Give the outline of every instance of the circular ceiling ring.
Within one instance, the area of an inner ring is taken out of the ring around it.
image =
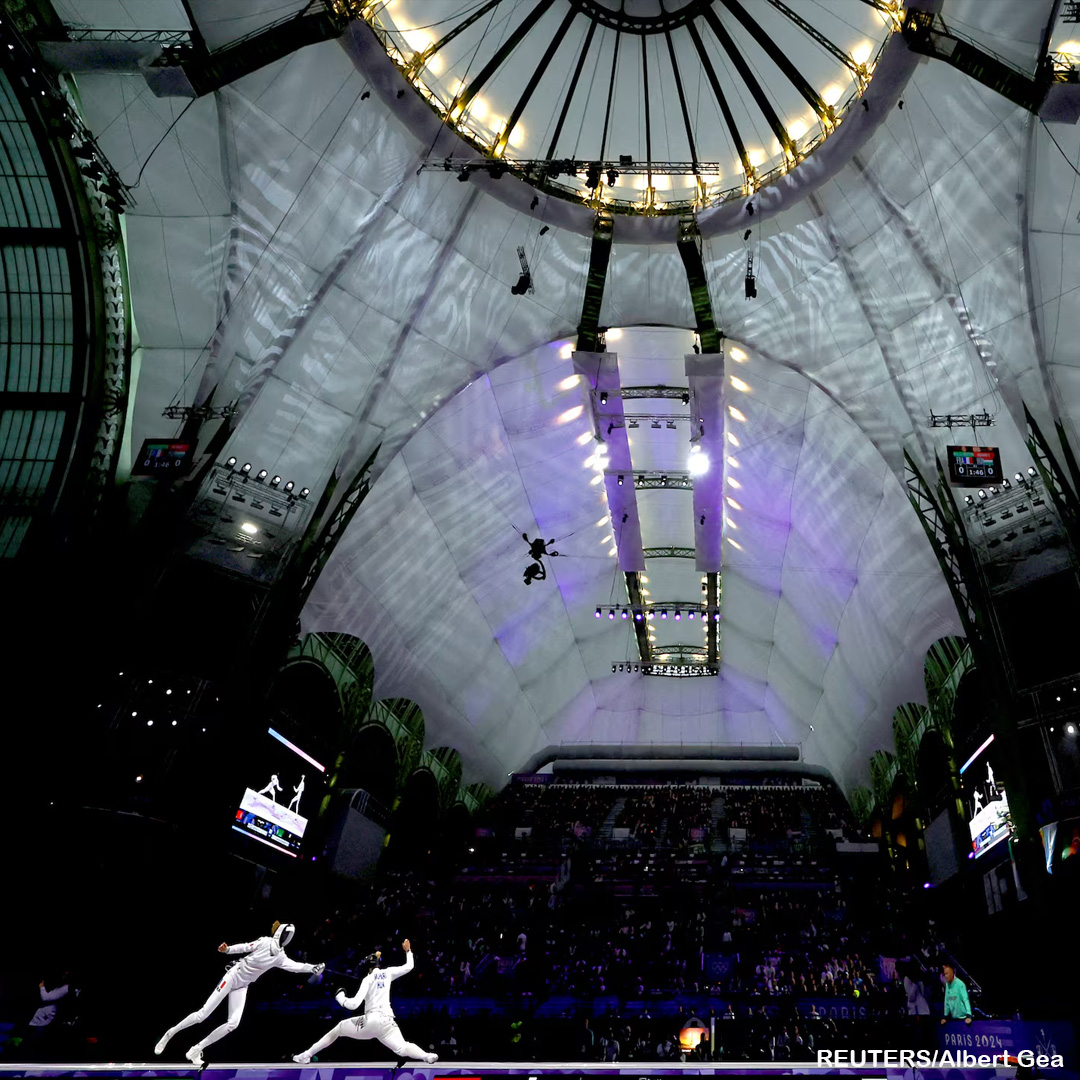
[[[623,10],[628,6],[621,0],[568,0],[571,5],[589,18],[606,27],[629,34],[644,35],[664,33],[680,27],[702,15],[706,9],[712,6],[716,0],[666,0],[673,10],[666,10],[664,0],[637,0],[631,11]],[[633,9],[639,10],[640,14],[631,13]]]

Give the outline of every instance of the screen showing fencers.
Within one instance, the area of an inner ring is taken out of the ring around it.
[[[318,810],[325,791],[325,767],[273,728],[269,728],[267,737],[245,764],[247,786],[235,815],[232,828],[241,834],[292,857],[299,857],[310,816]]]
[[[994,740],[992,734],[971,756],[960,770],[964,796],[968,810],[968,819],[973,855],[977,859],[1010,835],[1009,810],[1005,789],[995,776],[988,755],[982,756]]]

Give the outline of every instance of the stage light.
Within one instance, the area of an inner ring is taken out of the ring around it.
[[[1024,479],[1022,474],[1019,472],[1014,473],[1014,478],[1017,483],[1024,483]]]
[[[609,620],[613,620],[615,617],[615,613],[614,609],[610,609],[608,613]]]
[[[1011,481],[1007,478],[1003,478],[1002,483],[1002,489],[1008,491],[1011,487]]]
[[[990,496],[995,496],[999,493],[997,487],[992,484],[989,489]]]
[[[695,619],[695,613],[692,609],[688,613],[688,617],[691,621]]]
[[[597,607],[595,612],[595,616],[597,619],[601,618],[602,612],[600,607]]]
[[[974,500],[971,495],[965,495],[964,497],[966,505],[970,506],[974,506]]]
[[[236,465],[237,459],[236,457],[231,457],[225,462],[225,467],[230,469]]]
[[[674,619],[677,621],[681,620],[681,613],[679,609],[676,609],[674,613]]]
[[[171,695],[172,693],[171,687],[170,689],[165,690],[166,695]]]
[[[258,533],[258,527],[252,523],[248,522],[243,522],[240,527],[243,532],[248,535],[254,535]]]
[[[922,885],[924,889],[928,889],[932,887],[930,882],[926,882]]]
[[[620,474],[617,478],[617,486],[623,486],[624,482],[624,475]]]
[[[628,618],[628,614],[629,614],[627,609],[623,609],[621,612],[621,618],[625,620],[626,619]]]
[[[1036,477],[1036,470],[1034,466],[1030,466],[1027,470],[1028,475],[1031,477]]]
[[[655,619],[655,612],[651,610],[647,614],[647,619],[651,621]]]
[[[250,473],[252,467],[250,462],[246,462],[240,469],[241,473],[246,475]]]
[[[152,719],[147,721],[146,726],[148,727],[152,727],[154,723]]]
[[[1076,735],[1076,726],[1070,722],[1066,727],[1066,732],[1070,735]]]
[[[281,475],[275,475],[270,481],[270,486],[274,488],[278,487],[281,482]]]
[[[714,612],[713,615],[713,620],[715,621],[719,621],[720,617],[720,616],[719,612]]]
[[[608,169],[606,175],[607,183],[609,187],[615,186],[619,173],[614,169]]]
[[[602,405],[607,403],[608,399],[608,392],[603,390],[600,394],[600,402]]]
[[[661,611],[661,618],[666,620],[668,616],[666,609],[665,609]]]
[[[986,491],[980,488],[978,492],[978,497],[980,501],[984,501],[988,498]]]
[[[300,490],[298,497],[301,499],[306,499],[310,492],[310,488],[305,487]]]
[[[616,664],[612,663],[611,670],[613,674],[616,673]]]
[[[294,488],[294,482],[290,480],[284,486],[283,490],[287,493],[291,493]]]
[[[640,610],[635,610],[634,617],[635,621],[643,621],[643,615]]]
[[[688,470],[691,476],[699,476],[704,475],[709,470],[710,464],[708,457],[703,453],[692,453],[688,462]]]

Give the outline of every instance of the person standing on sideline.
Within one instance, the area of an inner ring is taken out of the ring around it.
[[[421,1060],[430,1065],[438,1060],[438,1054],[426,1052],[416,1045],[405,1040],[397,1024],[390,1002],[390,983],[412,970],[415,963],[410,942],[407,938],[402,944],[407,959],[402,966],[382,969],[378,965],[382,955],[378,950],[363,961],[370,968],[353,998],[347,997],[344,989],[339,989],[334,996],[338,1004],[351,1011],[365,1003],[364,1015],[343,1020],[307,1050],[293,1056],[293,1062],[308,1064],[314,1056],[343,1036],[355,1039],[377,1039],[395,1055],[400,1065],[407,1059]]]
[[[944,1016],[940,1023],[944,1025],[949,1019],[963,1019],[966,1024],[970,1024],[973,1017],[966,987],[963,981],[956,976],[954,967],[948,963],[942,963],[942,973],[945,985],[944,1010]]]
[[[203,1067],[203,1050],[237,1028],[241,1019],[245,1005],[248,987],[267,971],[276,968],[295,973],[322,973],[326,966],[322,963],[312,964],[296,962],[287,956],[284,949],[295,934],[295,927],[291,924],[274,921],[270,936],[263,936],[251,942],[233,945],[222,943],[217,951],[229,955],[246,954],[242,960],[233,962],[228,968],[225,975],[202,1007],[168,1029],[155,1046],[154,1054],[162,1054],[170,1040],[179,1032],[208,1018],[223,1001],[228,1000],[228,1019],[190,1048],[184,1055],[194,1066]]]

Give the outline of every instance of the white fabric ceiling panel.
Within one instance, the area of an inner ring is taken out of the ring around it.
[[[224,218],[177,219],[133,216],[126,221],[126,240],[133,252],[133,265],[129,278],[140,341],[156,348],[202,349],[212,334],[218,319],[217,303],[220,287],[220,270],[229,222]]]
[[[681,258],[673,245],[620,245],[617,241],[619,223],[615,222],[615,241],[611,251],[599,325],[619,327],[653,324],[683,327],[695,326],[689,287]]]

